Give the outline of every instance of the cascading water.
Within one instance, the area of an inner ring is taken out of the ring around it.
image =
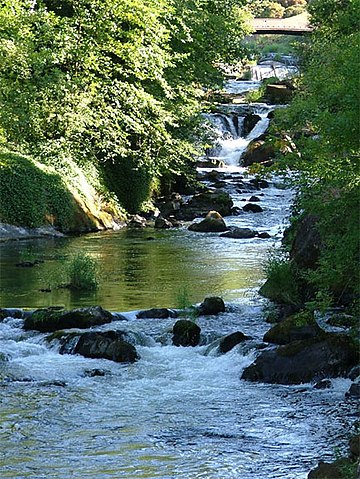
[[[227,311],[217,316],[200,317],[196,320],[201,329],[201,344],[195,347],[174,347],[171,342],[174,319],[136,319],[136,310],[122,314],[121,321],[116,313],[112,322],[92,329],[102,331],[123,331],[130,343],[135,344],[141,359],[133,364],[120,364],[103,359],[89,359],[75,354],[59,354],[60,344],[56,339],[49,342],[46,335],[22,329],[24,320],[8,317],[0,322],[0,476],[4,478],[69,479],[134,479],[149,478],[174,479],[304,479],[319,459],[326,460],[333,458],[336,446],[345,445],[349,421],[356,417],[355,404],[344,396],[350,381],[346,379],[334,379],[329,390],[314,389],[313,385],[287,386],[253,383],[240,380],[241,373],[254,359],[268,325],[263,321],[263,302],[255,292],[261,278],[259,262],[265,259],[268,248],[280,239],[292,195],[274,181],[261,197],[265,212],[257,215],[245,214],[226,218],[229,225],[268,230],[272,237],[269,243],[259,238],[243,240],[227,240],[216,234],[201,235],[182,229],[153,234],[152,241],[148,241],[148,233],[137,232],[128,238],[124,232],[73,238],[41,246],[45,263],[39,266],[39,277],[46,276],[46,265],[51,262],[50,248],[57,254],[80,249],[98,255],[106,266],[104,276],[111,279],[95,299],[89,296],[70,303],[72,307],[85,305],[92,300],[113,311],[123,306],[155,306],[156,301],[167,301],[170,307],[170,292],[180,289],[183,271],[187,272],[197,297],[220,289],[227,305]],[[222,171],[239,170],[238,161],[246,143],[260,134],[268,123],[267,115],[271,107],[252,104],[251,109],[262,118],[246,137],[242,138],[242,123],[240,111],[215,115],[212,120],[218,127],[222,150],[219,154],[229,166]],[[11,269],[12,255],[27,244],[6,245],[2,248],[3,278],[7,278],[7,288],[2,289],[2,302],[23,301],[34,308],[45,300],[26,288],[30,272],[22,271],[13,287],[15,269]],[[217,350],[219,338],[239,330],[252,337],[221,356]],[[236,206],[241,205],[247,192],[237,190],[240,179],[238,171],[228,181],[234,186],[233,199]],[[20,316],[21,311],[11,310],[9,316]],[[250,85],[237,82],[244,91]]]

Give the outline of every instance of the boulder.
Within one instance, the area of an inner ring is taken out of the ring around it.
[[[346,397],[360,398],[360,378],[357,379],[357,380],[352,383],[349,389],[346,393]]]
[[[259,197],[253,195],[253,196],[250,197],[249,202],[257,202],[261,201]]]
[[[293,94],[293,89],[287,85],[283,84],[267,84],[265,90],[264,96],[267,102],[271,104],[286,104],[290,102],[292,98]]]
[[[108,311],[99,306],[91,306],[93,307],[75,309],[70,311],[66,311],[49,308],[36,310],[24,320],[24,330],[36,330],[42,332],[51,332],[64,329],[77,328],[84,329],[103,324],[110,323],[113,319],[112,314]]]
[[[164,308],[152,308],[152,309],[141,311],[135,315],[139,319],[152,319],[156,318],[157,319],[176,318],[179,316],[177,312],[170,309]]]
[[[129,227],[136,228],[143,228],[147,226],[147,222],[145,218],[139,215],[134,215],[128,224]]]
[[[243,128],[243,136],[247,136],[261,119],[262,118],[258,115],[253,113],[249,113],[244,117]]]
[[[247,212],[256,213],[263,212],[263,208],[259,205],[254,203],[248,203],[243,207],[243,211]]]
[[[254,178],[249,181],[249,183],[258,189],[264,189],[269,187],[270,186],[268,181],[260,178]]]
[[[341,470],[338,464],[334,463],[328,463],[320,461],[317,467],[308,474],[308,479],[343,479],[344,476],[341,474]]]
[[[317,228],[317,218],[312,215],[306,215],[296,224],[295,235],[291,246],[290,255],[290,259],[296,264],[299,269],[316,269],[322,246],[320,235]]]
[[[179,219],[191,220],[197,217],[206,215],[208,211],[215,210],[222,216],[227,216],[231,215],[231,210],[233,206],[233,201],[228,193],[221,191],[213,191],[210,190],[196,194],[192,197],[187,204],[183,205],[177,217]]]
[[[332,384],[331,380],[327,379],[322,379],[324,380],[319,381],[313,386],[315,390],[316,389],[323,390],[323,389],[327,389],[331,388]]]
[[[116,338],[116,335],[112,335],[107,332],[102,333],[100,332],[87,332],[80,335],[80,337],[73,351],[74,354],[79,354],[88,358],[101,358],[123,363],[132,363],[136,361],[140,358],[134,346],[127,342]]]
[[[191,231],[200,232],[222,232],[227,230],[225,222],[220,214],[216,211],[209,211],[205,219],[198,223],[194,223],[190,225],[188,229]]]
[[[352,460],[356,460],[359,459],[360,453],[360,435],[358,434],[354,436],[349,440],[350,457]]]
[[[201,304],[198,309],[200,315],[215,315],[219,313],[225,312],[225,304],[221,297],[207,297]]]
[[[241,166],[247,167],[253,164],[263,164],[269,166],[271,165],[276,154],[275,148],[272,144],[260,139],[258,139],[250,142],[246,150],[241,157]]]
[[[324,332],[318,325],[313,317],[305,314],[297,314],[287,318],[281,322],[273,326],[264,336],[263,340],[266,342],[282,345],[287,344],[293,341],[304,340],[321,336]]]
[[[173,227],[173,223],[167,219],[160,216],[161,217],[156,218],[154,225],[155,228],[158,229],[168,229]]]
[[[271,238],[271,235],[269,233],[265,232],[260,232],[262,233],[258,233],[257,236],[262,239],[267,239]]]
[[[193,346],[193,347],[198,345],[200,341],[200,334],[201,330],[200,327],[193,322],[188,320],[178,320],[173,327],[173,336],[172,341],[175,346]]]
[[[287,345],[278,347],[277,349],[266,350],[261,353],[254,363],[244,370],[242,375],[242,379],[253,381],[258,381],[268,383],[291,384],[299,384],[330,377],[336,377],[347,373],[357,361],[357,349],[352,339],[345,335],[339,335],[331,333],[324,333],[323,337],[293,342]]]
[[[250,339],[250,337],[239,331],[233,333],[228,335],[221,339],[219,344],[218,351],[222,354],[224,354],[228,352],[232,349],[237,345],[248,339]]]
[[[249,239],[253,238],[257,236],[257,232],[249,228],[245,228],[233,227],[230,230],[220,235],[221,237],[239,239]]]

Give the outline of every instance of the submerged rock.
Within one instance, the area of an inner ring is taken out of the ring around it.
[[[200,341],[200,334],[201,330],[199,326],[193,322],[188,320],[178,320],[173,327],[173,336],[172,341],[175,346],[193,346],[193,347],[198,345]]]
[[[242,375],[242,379],[269,383],[292,384],[299,384],[330,377],[336,377],[347,373],[357,361],[358,355],[356,346],[351,338],[345,335],[339,335],[331,333],[324,333],[323,337],[306,340],[293,342],[287,345],[278,347],[277,349],[267,350],[263,351],[253,364],[244,370]]]
[[[221,237],[237,239],[249,239],[253,238],[257,236],[257,232],[249,228],[245,228],[233,227],[230,230],[220,235]]]
[[[113,318],[112,314],[108,311],[99,306],[91,306],[93,307],[75,309],[70,311],[61,311],[51,308],[35,310],[30,316],[25,319],[24,326],[24,330],[36,330],[42,332],[51,332],[64,329],[76,328],[85,329],[93,326],[105,324],[111,322]]]
[[[207,297],[200,305],[198,309],[199,314],[202,315],[215,315],[219,313],[225,312],[225,304],[222,298],[218,297]]]
[[[152,309],[141,311],[135,315],[139,319],[152,319],[156,318],[156,319],[177,318],[179,314],[175,311],[170,309],[164,308],[152,308]]]
[[[188,229],[191,231],[200,232],[222,232],[227,230],[225,222],[220,214],[216,211],[209,211],[205,219],[198,223],[194,223],[190,225]]]

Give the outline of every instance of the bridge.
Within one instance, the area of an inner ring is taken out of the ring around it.
[[[253,30],[252,34],[270,34],[293,35],[303,35],[312,31],[313,27],[310,25],[308,12],[301,13],[302,14],[287,18],[282,19],[272,18],[255,18],[253,21]]]

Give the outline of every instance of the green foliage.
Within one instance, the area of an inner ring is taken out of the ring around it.
[[[200,102],[204,89],[221,85],[222,77],[215,65],[219,61],[237,61],[244,51],[241,41],[245,31],[245,15],[241,9],[242,1],[232,0],[147,0],[143,2],[136,0],[70,0],[59,2],[52,0],[3,0],[0,10],[0,142],[38,158],[43,162],[58,167],[57,158],[69,158],[86,171],[94,166],[101,170],[104,163],[108,174],[114,166],[114,175],[122,178],[113,189],[124,206],[129,206],[129,197],[134,194],[136,198],[130,202],[130,209],[137,208],[143,197],[149,194],[149,186],[154,178],[187,175],[196,151],[194,144],[200,133]],[[132,192],[128,192],[128,185],[133,182]]]
[[[83,253],[79,253],[72,256],[65,266],[66,274],[68,278],[67,286],[72,289],[87,291],[92,291],[98,288],[99,284],[98,275],[99,277],[98,266],[95,260],[88,255]]]
[[[0,154],[0,220],[7,223],[31,227],[37,227],[47,223],[64,229],[68,227],[72,220],[75,209],[74,200],[61,177],[50,168],[45,167],[24,156],[3,150]]]
[[[290,304],[299,304],[301,300],[297,278],[297,273],[294,267],[287,257],[283,256],[280,252],[280,254],[274,254],[270,256],[264,266],[264,271],[268,281],[260,288],[260,294],[270,299],[279,303]]]
[[[284,158],[285,165],[301,172],[296,178],[298,193],[294,214],[309,213],[319,218],[318,226],[323,242],[319,264],[316,270],[308,272],[307,279],[317,292],[315,300],[319,304],[329,297],[333,303],[350,304],[360,293],[359,268],[359,219],[360,197],[359,193],[360,179],[359,169],[360,145],[359,107],[360,101],[358,48],[360,37],[357,25],[360,21],[360,0],[339,1],[317,0],[310,5],[312,21],[316,27],[310,44],[304,52],[304,73],[301,83],[301,89],[292,105],[285,111],[279,112],[280,129],[287,129],[293,136],[296,149]]]

